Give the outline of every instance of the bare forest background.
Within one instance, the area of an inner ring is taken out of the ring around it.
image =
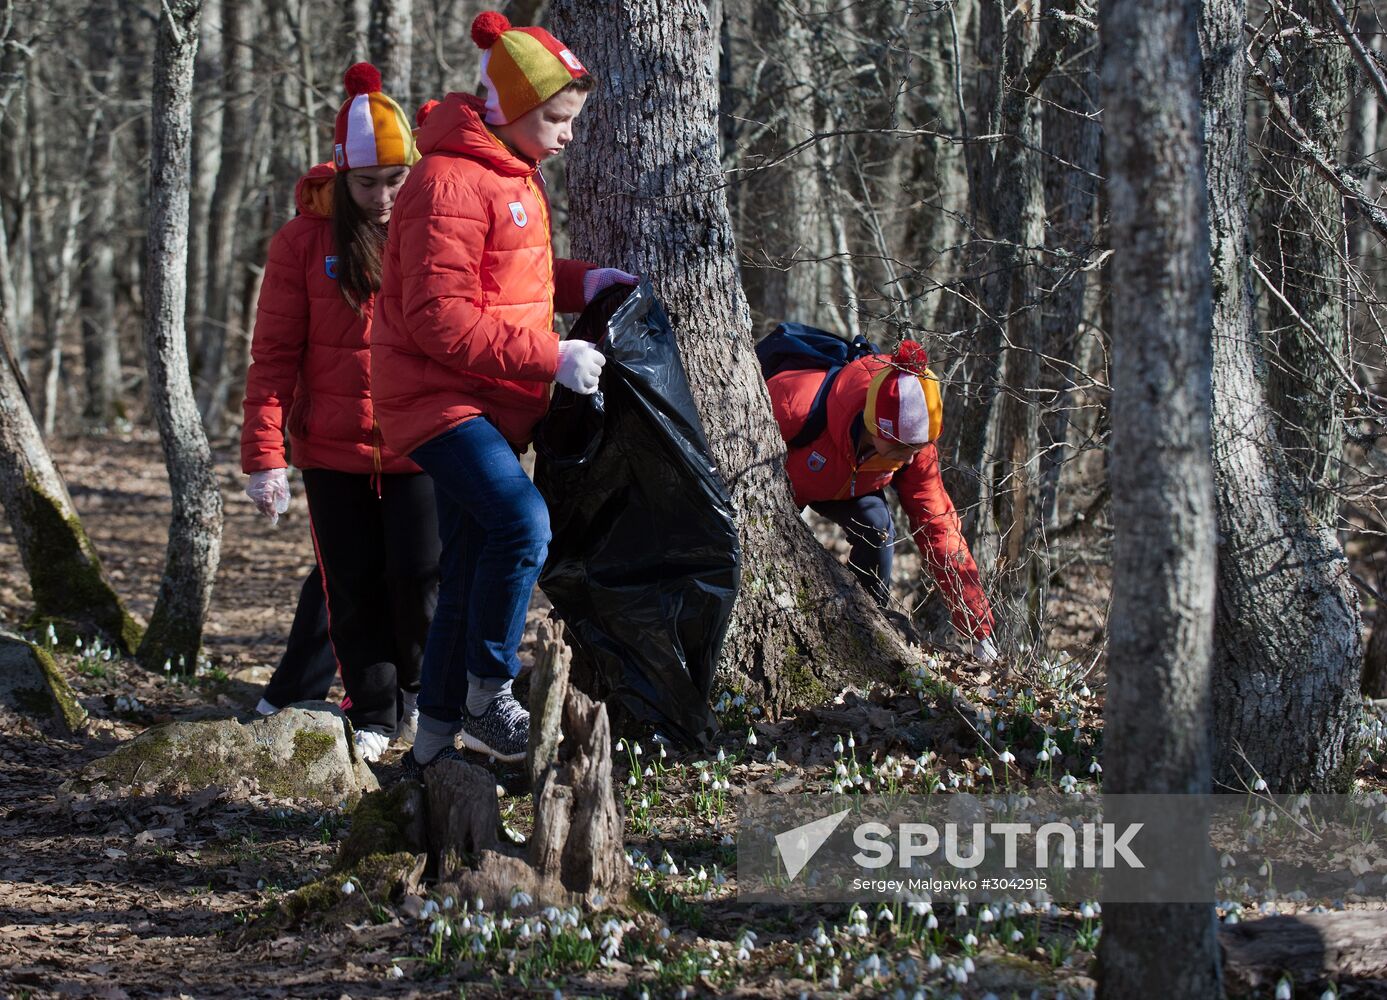
[[[733,339],[792,319],[889,347],[906,337],[924,342],[945,387],[944,475],[993,599],[1007,656],[1104,662],[1111,579],[1110,405],[1114,244],[1107,225],[1097,9],[1088,2],[714,0],[705,13],[716,34],[714,122],[699,104],[668,112],[717,137],[715,160],[663,190],[613,121],[652,99],[624,78],[601,81],[568,157],[548,170],[559,249],[649,272],[677,316],[703,311],[684,334],[692,374],[713,378],[733,363],[697,352],[721,321]],[[209,500],[209,441],[234,440],[267,239],[294,213],[294,181],[327,156],[345,66],[370,57],[406,110],[453,89],[475,89],[477,53],[466,31],[483,4],[469,0],[208,0],[170,5],[0,1],[0,312],[8,372],[46,442],[160,428],[176,497],[167,568],[150,629],[139,639],[118,606],[103,619],[151,664],[195,660],[218,557],[221,502]],[[1386,86],[1376,5],[1317,0],[1207,2],[1201,6],[1206,142],[1245,157],[1208,164],[1214,283],[1214,452],[1219,501],[1219,624],[1213,681],[1221,724],[1244,748],[1294,701],[1323,724],[1280,767],[1324,777],[1343,765],[1352,700],[1387,694],[1387,532],[1383,365],[1381,143]],[[728,655],[781,704],[804,698],[776,679],[785,662],[747,647],[783,644],[745,595]],[[948,639],[947,610],[917,574],[899,573],[895,598],[921,635]],[[509,3],[515,23],[548,22],[579,51],[591,6],[627,12],[620,4]],[[724,253],[733,270],[711,268],[701,288],[656,262]],[[635,202],[611,201],[598,184],[608,159],[635,170]],[[755,503],[737,468],[765,464],[754,450],[718,456],[745,511]],[[676,232],[682,204],[700,197],[718,205],[711,224]],[[664,214],[667,246],[641,260],[641,227]],[[1246,228],[1220,231],[1219,191],[1246,208]],[[17,537],[39,533],[13,486],[6,503]],[[798,624],[788,642],[811,650],[833,630]],[[707,423],[737,426],[727,402],[705,401]],[[192,58],[191,93],[178,105],[176,60]],[[45,557],[27,555],[39,612]],[[59,474],[43,457],[28,465],[27,483]],[[165,196],[187,183],[186,220]]]

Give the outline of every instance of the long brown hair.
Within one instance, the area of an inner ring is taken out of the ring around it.
[[[333,192],[332,233],[338,259],[336,271],[340,291],[345,301],[360,315],[364,304],[379,289],[381,281],[381,259],[386,240],[387,227],[366,217],[351,195],[346,172],[336,174]]]

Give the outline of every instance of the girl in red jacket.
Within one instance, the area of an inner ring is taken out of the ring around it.
[[[587,394],[596,391],[603,356],[581,340],[560,343],[552,327],[554,311],[579,311],[597,292],[615,282],[635,283],[631,274],[552,256],[549,209],[538,163],[563,149],[594,82],[574,54],[542,28],[513,28],[501,14],[486,11],[473,24],[472,37],[481,48],[486,100],[453,92],[429,112],[416,137],[422,157],[400,192],[386,247],[380,296],[380,323],[372,340],[373,392],[386,442],[415,460],[434,479],[442,547],[440,595],[424,658],[414,762],[424,765],[450,750],[460,730],[465,745],[505,761],[523,760],[528,744],[528,714],[510,693],[529,600],[551,538],[546,506],[517,459],[547,407],[552,382]]]
[[[342,674],[358,748],[367,760],[377,760],[394,733],[416,725],[420,660],[437,592],[438,542],[432,485],[412,461],[383,442],[372,399],[370,346],[382,248],[398,191],[418,156],[408,122],[398,106],[380,90],[380,72],[362,62],[346,72],[347,99],[336,118],[334,163],[315,166],[296,187],[299,215],[280,229],[272,240],[257,311],[244,406],[241,465],[251,478],[247,493],[272,521],[288,507],[287,461],[301,468],[328,612],[328,634]]]
[[[960,530],[959,519],[941,479],[935,442],[941,429],[942,405],[936,380],[919,345],[906,340],[893,356],[871,355],[845,365],[827,395],[827,426],[814,442],[790,450],[786,463],[798,505],[808,506],[842,526],[851,542],[849,568],[883,605],[888,599],[895,530],[883,490],[889,485],[896,491],[921,553],[951,607],[953,624],[974,646],[974,654],[985,660],[995,660],[992,613],[980,582],[978,570]],[[783,438],[789,443],[803,427],[826,375],[823,370],[803,369],[782,372],[767,380],[773,408]]]

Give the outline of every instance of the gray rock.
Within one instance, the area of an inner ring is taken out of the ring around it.
[[[76,795],[154,785],[160,791],[175,793],[215,786],[233,788],[246,779],[253,779],[259,790],[282,798],[309,799],[327,805],[355,802],[363,793],[380,788],[368,765],[356,752],[345,717],[338,708],[312,702],[312,708],[289,707],[273,715],[242,724],[234,720],[178,722],[153,727],[109,755],[94,762],[63,788]]]
[[[69,736],[86,720],[87,712],[78,702],[49,653],[19,637],[8,633],[0,633],[0,712],[16,715],[31,721],[48,735]]]

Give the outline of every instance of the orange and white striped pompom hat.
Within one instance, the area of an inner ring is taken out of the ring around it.
[[[942,426],[942,403],[937,376],[927,367],[928,357],[923,348],[913,341],[904,341],[869,384],[864,413],[865,428],[869,433],[885,439],[908,444],[923,444],[937,440]]]
[[[381,91],[382,79],[379,70],[370,63],[362,62],[349,67],[343,79],[348,98],[337,113],[334,135],[334,164],[339,171],[375,166],[413,165],[419,158],[409,122],[402,110],[392,99]]]
[[[487,93],[485,122],[494,125],[503,125],[514,121],[547,100],[575,79],[588,75],[584,66],[565,45],[541,27],[514,27],[503,14],[487,10],[476,17],[471,28],[472,39],[482,49],[481,74]]]

